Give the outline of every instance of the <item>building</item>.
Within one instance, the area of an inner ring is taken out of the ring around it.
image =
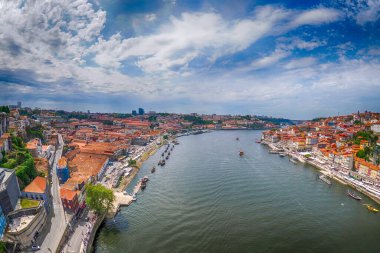
[[[137,115],[137,111],[136,110],[132,110],[132,115],[135,116]]]
[[[145,113],[144,109],[142,108],[138,108],[138,114],[140,115],[144,115]]]
[[[375,124],[371,126],[371,129],[374,133],[378,133],[376,134],[380,133],[380,124]]]
[[[22,252],[26,252],[31,245],[35,244],[38,234],[42,232],[47,220],[47,212],[44,206],[44,201],[40,201],[37,207],[26,208],[22,209],[18,209],[12,212],[8,216],[8,226],[5,234],[4,235],[4,240],[13,242],[17,242],[18,246]]]
[[[7,132],[9,125],[9,121],[7,120],[9,120],[6,113],[4,112],[0,112],[0,136],[4,135],[3,134]]]
[[[67,164],[67,158],[65,157],[61,157],[61,158],[58,162],[56,170],[57,175],[60,184],[64,184],[69,178],[70,177],[70,173]]]
[[[108,156],[99,154],[85,153],[81,152],[74,157],[70,162],[69,160],[68,166],[71,172],[76,174],[87,178],[91,178],[94,180],[101,180],[108,164],[109,160]]]
[[[77,212],[79,208],[79,204],[78,197],[79,191],[75,190],[67,189],[62,187],[60,190],[60,195],[63,206],[65,209],[66,210],[70,212],[75,213]]]
[[[6,227],[7,221],[6,222],[6,217],[2,210],[1,206],[0,208],[0,240],[2,239],[4,231]]]
[[[18,182],[14,170],[7,169],[3,168],[0,168],[0,206],[2,209],[4,214],[6,215],[10,212],[14,210],[15,210],[18,200],[20,196],[20,190]]]
[[[35,138],[26,143],[26,147],[33,157],[37,157],[41,156],[42,152],[42,144],[40,139],[39,138]]]
[[[48,200],[47,183],[47,179],[43,177],[37,176],[29,185],[25,187],[25,188],[21,193],[21,197],[36,200],[43,200],[45,204],[45,208],[48,209],[49,204]]]

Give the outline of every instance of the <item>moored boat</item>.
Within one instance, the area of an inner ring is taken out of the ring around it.
[[[156,167],[154,165],[152,169],[151,168],[151,173],[154,173],[156,169]]]
[[[364,204],[368,210],[372,212],[377,213],[379,210],[372,206],[373,205],[368,204]]]
[[[297,161],[292,158],[291,158],[288,160],[295,164],[297,164]]]
[[[136,201],[137,199],[137,198],[135,194],[133,194],[132,197],[132,201]]]
[[[237,137],[236,140],[239,141],[239,137]]]
[[[244,152],[242,151],[241,152],[240,150],[239,155],[241,158],[244,154]]]
[[[347,190],[347,195],[351,197],[356,200],[361,200],[362,198],[358,195],[353,192],[352,192],[349,190]]]
[[[279,153],[280,157],[285,157],[286,155],[286,153]]]
[[[259,140],[254,141],[257,143],[261,143],[261,141]]]
[[[329,185],[331,185],[331,181],[328,179],[327,178],[325,175],[320,175],[319,178],[320,179],[324,182]]]

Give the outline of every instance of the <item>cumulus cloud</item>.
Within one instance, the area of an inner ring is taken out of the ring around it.
[[[205,57],[212,61],[221,56],[235,53],[244,50],[261,38],[275,34],[280,34],[299,26],[307,24],[313,25],[334,21],[339,18],[339,12],[331,9],[321,8],[308,11],[292,11],[279,7],[265,6],[256,8],[252,17],[238,20],[225,20],[219,13],[183,13],[178,17],[172,16],[169,23],[162,25],[155,33],[145,36],[123,39],[120,35],[116,35],[107,40],[102,39],[89,50],[95,54],[95,60],[100,66],[117,68],[125,61],[132,57],[138,57],[137,66],[149,73],[162,73],[176,67],[178,72],[178,68],[185,67],[193,60],[198,57]],[[316,42],[299,43],[299,47],[309,48],[316,47]],[[256,64],[265,64],[265,61],[276,60],[276,54],[270,58],[266,58]],[[281,57],[277,52],[277,57]]]
[[[282,101],[284,97],[290,100],[305,97],[306,102],[311,92],[321,99],[329,89],[338,89],[347,94],[353,91],[358,83],[367,89],[379,90],[378,84],[374,81],[379,70],[379,62],[372,59],[366,62],[352,61],[342,58],[337,63],[323,63],[315,57],[306,55],[294,56],[295,51],[310,53],[315,49],[328,44],[326,40],[317,38],[305,39],[293,34],[286,40],[275,41],[275,46],[258,57],[247,56],[245,70],[240,72],[234,65],[227,70],[217,68],[218,60],[229,57],[253,48],[263,40],[282,37],[304,25],[317,26],[339,20],[343,17],[339,10],[322,7],[304,10],[294,10],[272,5],[256,7],[249,15],[231,20],[216,11],[186,12],[171,16],[164,22],[158,24],[156,15],[152,13],[138,15],[142,22],[153,26],[148,33],[134,34],[127,38],[122,32],[103,36],[102,32],[106,24],[106,11],[87,0],[56,0],[51,2],[39,1],[0,1],[0,85],[4,92],[0,95],[2,99],[12,93],[27,94],[37,89],[41,93],[68,97],[77,94],[105,93],[110,94],[134,94],[152,100],[171,98],[212,103],[219,101],[248,103],[267,103],[272,100]],[[378,48],[365,50],[365,54],[378,55]],[[132,77],[130,67],[140,70],[140,74]],[[197,64],[212,71],[206,73],[193,65]],[[376,18],[373,10],[367,16],[369,21]],[[279,68],[272,72],[270,67],[277,64]],[[264,76],[257,73],[266,71],[270,74]],[[176,1],[166,1],[171,6]],[[362,18],[360,22],[370,22]],[[376,8],[371,2],[369,6]]]

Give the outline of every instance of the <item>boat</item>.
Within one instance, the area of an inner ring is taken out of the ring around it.
[[[133,194],[132,197],[132,201],[136,201],[137,199],[137,198],[135,194]]]
[[[149,180],[150,179],[146,176],[144,176],[141,180],[141,187],[140,185],[141,190],[144,190],[146,187],[146,185]]]
[[[292,158],[291,158],[288,160],[295,164],[297,164],[297,161]]]
[[[152,169],[151,168],[151,173],[154,173],[156,169],[154,165]]]
[[[279,153],[280,157],[285,157],[286,155],[286,153]]]
[[[364,204],[368,210],[372,212],[377,213],[379,210],[375,208],[369,204]]]
[[[161,162],[161,166],[164,166],[165,164],[165,160],[162,160]]]
[[[347,190],[347,195],[353,198],[354,199],[359,200],[363,199],[361,197],[353,192],[352,192],[349,190]]]
[[[169,158],[169,156],[166,156],[166,160],[170,159]]]
[[[277,150],[270,150],[269,153],[272,154],[277,154],[280,152]]]
[[[244,154],[244,152],[242,151],[241,152],[240,150],[239,155],[241,158]]]
[[[239,137],[237,137],[236,140],[239,141]]]
[[[324,182],[329,185],[331,185],[331,181],[328,179],[327,178],[325,175],[320,175],[319,178],[320,179]]]
[[[259,140],[254,141],[257,143],[261,143],[261,141]]]
[[[165,153],[162,153],[161,157],[162,156],[163,157]]]

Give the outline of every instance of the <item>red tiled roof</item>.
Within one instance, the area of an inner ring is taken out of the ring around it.
[[[45,193],[46,187],[46,178],[38,176],[24,189],[24,192],[37,193]]]

